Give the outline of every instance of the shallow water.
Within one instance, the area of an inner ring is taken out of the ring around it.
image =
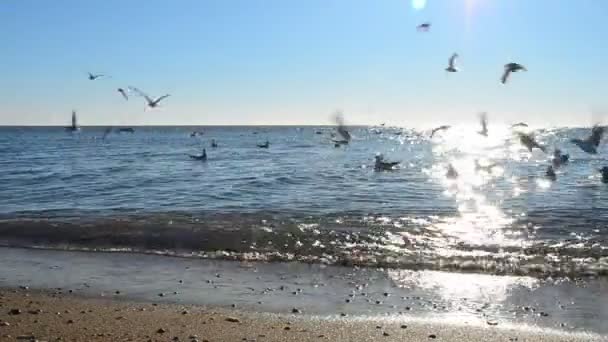
[[[80,296],[104,297],[149,302],[192,304],[239,309],[250,311],[290,314],[295,307],[304,314],[339,319],[345,314],[348,319],[369,319],[403,322],[415,320],[472,326],[498,325],[490,328],[543,329],[573,333],[593,332],[604,336],[608,335],[608,329],[604,323],[608,318],[608,298],[604,295],[608,285],[606,279],[577,281],[559,280],[541,280],[531,277],[466,274],[432,271],[364,269],[296,263],[239,263],[117,253],[91,253],[0,248],[0,287],[28,286],[33,289],[48,289]]]
[[[0,242],[5,245],[68,249],[129,251],[211,258],[276,261],[295,260],[317,263],[389,267],[399,269],[422,269],[539,276],[603,276],[608,275],[608,185],[602,184],[596,170],[605,164],[606,148],[602,145],[597,155],[586,154],[567,141],[573,137],[585,137],[589,129],[547,129],[535,131],[538,140],[550,149],[557,146],[570,155],[570,163],[559,169],[556,183],[543,177],[550,157],[538,150],[528,153],[506,127],[491,126],[489,138],[475,133],[476,127],[456,127],[429,140],[428,133],[399,128],[365,127],[352,128],[353,141],[347,147],[335,148],[331,142],[331,127],[136,127],[136,133],[112,134],[102,141],[103,128],[84,128],[79,134],[68,134],[60,128],[0,128]],[[382,152],[388,160],[402,161],[400,168],[391,172],[374,172],[373,156]],[[205,146],[210,159],[205,163],[190,160],[187,154],[198,154]],[[448,163],[452,163],[460,175],[456,181],[445,178]],[[475,159],[484,164],[497,163],[491,172],[475,170]],[[201,129],[206,133],[201,137],[191,138],[189,132]],[[268,150],[255,147],[267,139],[272,143]],[[220,147],[210,148],[210,139],[216,139]]]

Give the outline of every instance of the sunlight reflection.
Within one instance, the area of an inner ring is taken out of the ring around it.
[[[419,289],[436,293],[438,296],[447,300],[459,300],[464,299],[481,303],[486,302],[496,303],[506,301],[511,290],[516,287],[524,287],[532,289],[539,285],[540,281],[532,277],[498,276],[484,274],[462,273],[453,273],[433,271],[391,270],[387,273],[397,286],[402,288]]]
[[[509,159],[515,155],[514,150],[505,148],[505,144],[512,137],[512,133],[507,126],[491,126],[487,137],[477,133],[477,127],[469,127],[464,126],[451,129],[433,146],[433,153],[440,162],[434,165],[428,173],[445,188],[444,194],[455,200],[459,215],[442,221],[435,224],[435,228],[441,231],[444,237],[449,237],[448,244],[453,246],[462,244],[479,246],[495,245],[499,246],[514,245],[521,245],[521,241],[517,240],[505,235],[503,228],[510,226],[515,220],[502,211],[499,206],[489,201],[487,196],[491,191],[494,196],[502,197],[501,192],[495,190],[495,182],[504,175],[505,169],[500,165],[505,159]],[[449,164],[458,172],[458,178],[452,179],[446,177]],[[442,247],[446,248],[444,239]]]

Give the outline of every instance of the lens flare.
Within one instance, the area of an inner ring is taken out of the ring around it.
[[[417,10],[421,10],[425,8],[427,0],[412,0],[412,5],[413,9]]]

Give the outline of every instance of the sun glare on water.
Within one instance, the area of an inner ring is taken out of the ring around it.
[[[421,10],[425,8],[427,0],[412,0],[412,8],[416,10]]]

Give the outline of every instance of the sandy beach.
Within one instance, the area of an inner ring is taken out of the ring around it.
[[[9,290],[0,290],[0,340],[6,341],[163,341],[428,341],[602,341],[599,336],[591,335],[519,330],[494,326],[481,327],[457,326],[442,324],[423,324],[415,322],[391,322],[359,319],[346,317],[334,319],[296,314],[291,315],[259,314],[236,310],[214,309],[197,306],[147,303],[78,297],[70,294],[48,293],[23,289]]]

